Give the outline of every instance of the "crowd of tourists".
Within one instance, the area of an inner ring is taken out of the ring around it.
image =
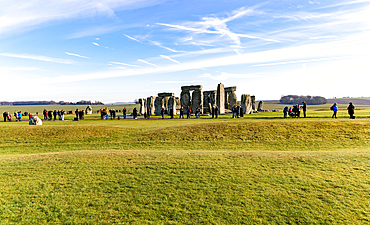
[[[303,112],[303,117],[306,118],[307,116],[307,104],[302,101],[302,105],[296,104],[291,107],[285,106],[283,110],[284,118],[290,117],[293,118],[301,118],[301,112]],[[118,112],[121,113],[121,110],[110,109],[106,108],[101,108],[99,111],[102,119],[111,120],[118,118],[119,119],[126,119],[127,117],[128,110],[124,107],[121,114],[117,115]],[[49,110],[44,109],[42,113],[43,113],[43,120],[59,120],[63,121],[66,113],[63,109],[61,110]],[[201,114],[201,110],[198,106],[194,113],[190,107],[187,107],[185,110],[182,106],[179,110],[179,118],[183,120],[186,113],[186,119],[190,119],[193,114],[196,118],[200,118]],[[32,115],[27,112],[16,111],[12,114],[8,112],[3,112],[4,122],[11,121],[13,117],[17,121],[21,121],[23,116],[29,116],[30,119]],[[239,118],[243,117],[243,109],[239,104],[234,106],[233,106],[231,110],[232,114],[232,118]],[[169,115],[172,120],[174,117],[174,112],[173,108],[169,108],[168,112],[163,106],[160,113],[162,119],[165,119],[165,114]],[[355,119],[354,112],[355,114],[355,107],[351,101],[347,108],[348,113],[351,119]],[[85,110],[80,110],[76,109],[74,113],[76,117],[74,120],[79,120],[84,119],[85,114]],[[338,110],[339,112],[338,104],[334,103],[330,108],[331,111],[333,111],[332,118],[337,118]],[[217,106],[215,106],[210,109],[210,113],[213,118],[218,118],[219,110]],[[145,111],[143,115],[145,119],[150,119],[151,115],[151,111],[149,107]],[[137,119],[139,114],[137,108],[134,108],[131,115],[133,119]],[[38,112],[36,112],[36,116],[38,116]]]
[[[292,107],[285,106],[285,107],[283,110],[284,118],[287,118],[288,116],[294,118],[300,118],[301,109],[303,111],[303,115],[305,119],[307,116],[307,104],[304,102],[302,102],[302,106],[301,106],[298,104],[297,104]],[[355,107],[352,102],[350,102],[347,108],[348,114],[350,115],[350,119],[355,119],[354,112]],[[331,111],[333,111],[332,118],[337,118],[337,114],[339,109],[337,103],[334,103],[330,108]]]

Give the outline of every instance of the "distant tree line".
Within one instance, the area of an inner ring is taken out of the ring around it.
[[[292,95],[288,95],[286,96],[281,97],[280,102],[280,103],[285,104],[302,104],[302,102],[306,102],[306,104],[313,105],[327,104],[327,99],[323,97],[319,96],[304,96]]]
[[[95,102],[82,100],[81,101],[75,102],[68,102],[62,101],[58,102],[52,101],[24,101],[6,102],[7,101],[0,102],[0,105],[14,105],[12,106],[21,105],[103,105],[105,104],[99,101],[93,101]]]

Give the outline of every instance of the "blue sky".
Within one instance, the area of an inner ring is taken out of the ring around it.
[[[283,95],[293,94],[304,95],[320,95],[328,98],[350,96],[354,97],[369,96],[370,70],[370,0],[330,1],[311,0],[307,1],[289,1],[189,0],[185,1],[147,0],[122,0],[90,1],[84,0],[72,1],[21,0],[17,1],[0,1],[0,77],[1,101],[38,100],[72,101],[87,100],[97,100],[105,102],[128,101],[143,97],[154,96],[160,92],[173,92],[179,97],[181,86],[202,84],[205,90],[214,90],[220,82],[228,86],[237,86],[237,96],[244,94],[256,95],[257,100],[279,99]]]

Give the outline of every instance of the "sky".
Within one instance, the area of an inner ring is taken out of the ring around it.
[[[242,94],[255,95],[257,100],[278,100],[283,94],[323,96],[327,98],[340,97],[369,97],[370,71],[370,0],[321,0],[297,1],[281,0],[277,1],[233,0],[78,0],[20,0],[16,1],[0,0],[0,101],[29,101],[34,100],[75,101],[83,100],[100,101],[105,103],[122,102],[131,102],[135,99],[155,96],[161,92],[171,92],[180,97],[181,86],[202,85],[204,91],[217,89],[217,84],[222,83],[227,87],[236,85],[238,100]]]

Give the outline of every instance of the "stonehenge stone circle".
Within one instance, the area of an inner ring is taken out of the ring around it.
[[[242,94],[241,97],[241,106],[243,110],[244,114],[249,114],[253,113],[252,106],[252,100],[250,95],[246,94]]]
[[[263,107],[263,101],[259,101],[257,109],[257,111],[262,111]]]
[[[170,112],[172,109],[173,115],[176,115],[176,97],[172,96],[173,97],[169,97],[168,104],[168,114],[170,114]]]
[[[140,107],[139,112],[140,114],[144,114],[146,110],[146,99],[142,98],[139,99]]]
[[[252,106],[252,110],[256,111],[256,107],[255,96],[251,96]]]
[[[215,107],[216,105],[217,91],[215,90],[211,90],[213,91],[204,91],[203,94],[203,106],[204,110],[203,111],[207,113],[210,113],[212,109],[212,107]]]
[[[155,115],[157,116],[161,115],[161,111],[163,107],[164,109],[164,101],[162,97],[156,97],[154,104],[155,106]]]
[[[187,107],[191,107],[192,112],[195,112],[198,106],[199,108],[200,106],[201,114],[203,111],[203,94],[202,90],[203,86],[201,85],[193,85],[189,86],[182,86],[181,89],[182,89],[181,96],[181,105],[185,110]],[[190,91],[193,91],[192,96],[190,96]]]
[[[228,109],[232,109],[233,106],[237,105],[237,97],[235,92],[236,90],[236,86],[232,86],[234,87],[230,87],[224,88],[225,94],[225,108]]]
[[[221,82],[219,85],[218,83],[217,92],[217,104],[219,111],[220,115],[222,113],[225,113],[225,97],[224,86]]]
[[[150,115],[154,115],[155,111],[154,102],[154,97],[152,96],[150,97],[148,97],[147,100],[147,108],[149,108]]]

